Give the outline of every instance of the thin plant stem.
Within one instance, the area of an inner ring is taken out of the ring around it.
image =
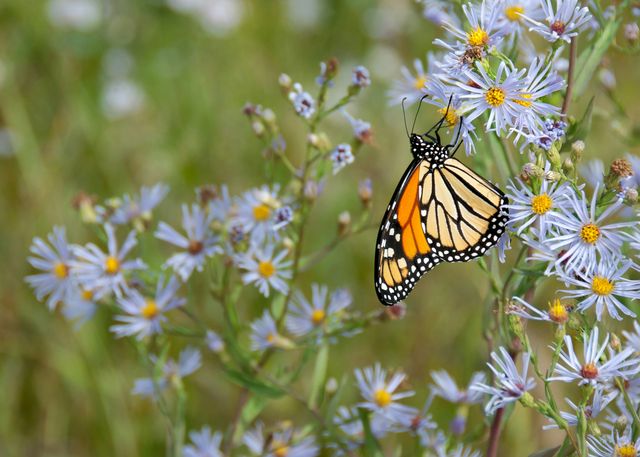
[[[567,87],[561,111],[563,115],[567,114],[569,105],[573,94],[574,74],[576,62],[577,46],[576,37],[571,38],[570,51],[569,65],[567,77]]]

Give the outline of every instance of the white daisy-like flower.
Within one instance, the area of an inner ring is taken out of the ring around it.
[[[76,328],[78,328],[93,317],[97,309],[97,303],[92,292],[88,290],[84,290],[77,286],[67,299],[66,297],[62,311],[66,319],[74,321]]]
[[[579,360],[575,353],[571,336],[565,335],[564,342],[567,347],[560,352],[560,361],[554,371],[555,376],[548,378],[549,381],[556,381],[569,382],[578,381],[579,385],[590,384],[594,386],[598,384],[604,385],[609,382],[615,377],[630,377],[640,372],[640,360],[635,357],[631,348],[626,348],[617,353],[612,353],[605,363],[600,360],[606,349],[609,341],[609,333],[605,338],[603,344],[599,346],[599,330],[596,326],[590,333],[583,333],[583,364]]]
[[[430,387],[432,393],[452,403],[471,404],[481,403],[482,399],[482,393],[475,390],[470,390],[470,386],[480,383],[486,382],[486,375],[482,372],[477,372],[473,374],[467,388],[461,390],[446,370],[431,371],[431,376],[434,382]]]
[[[598,386],[595,390],[590,404],[584,407],[584,413],[587,420],[595,420],[601,412],[605,410],[611,401],[613,401],[619,393],[615,391],[606,393],[602,387]],[[572,413],[561,411],[560,412],[561,417],[566,421],[569,426],[574,427],[579,423],[578,414],[581,408],[569,399],[565,397],[565,400],[574,412]],[[554,429],[559,428],[557,424],[553,423],[543,427],[543,429]]]
[[[265,185],[261,187],[249,190],[236,200],[236,213],[233,219],[233,224],[241,227],[245,233],[250,234],[251,241],[255,244],[260,244],[266,241],[269,242],[274,240],[276,236],[276,230],[274,226],[277,222],[275,217],[278,209],[282,207],[284,202],[278,196],[279,190],[279,186],[276,185],[272,187]]]
[[[628,316],[635,317],[635,313],[622,303],[621,298],[626,298],[632,300],[640,299],[640,281],[624,278],[625,273],[633,266],[633,262],[629,260],[621,263],[601,261],[588,273],[576,272],[569,274],[562,274],[561,279],[568,285],[574,288],[562,291],[566,297],[574,299],[579,302],[577,309],[583,311],[595,305],[597,319],[601,320],[605,307],[608,314],[615,319],[622,320],[621,313]]]
[[[528,391],[535,387],[535,382],[533,378],[527,378],[528,369],[530,358],[530,354],[526,352],[522,354],[522,367],[520,372],[518,372],[514,360],[504,347],[500,347],[499,352],[492,352],[491,357],[493,364],[489,363],[487,364],[495,376],[495,386],[491,386],[481,382],[470,386],[468,390],[490,395],[491,397],[485,407],[485,412],[489,415],[494,414],[498,409],[502,408],[509,403],[517,401]]]
[[[155,295],[151,297],[146,297],[136,290],[130,290],[126,296],[118,299],[119,306],[127,315],[118,315],[114,318],[120,324],[112,325],[109,329],[119,337],[135,335],[139,340],[145,337],[162,331],[162,323],[167,321],[165,313],[186,303],[186,299],[175,296],[181,283],[172,275],[165,285],[163,277],[158,280]]]
[[[296,291],[291,307],[285,322],[287,330],[294,335],[299,336],[307,335],[315,330],[319,337],[326,331],[335,326],[341,312],[352,303],[352,298],[349,292],[344,289],[340,289],[333,292],[327,301],[328,287],[316,284],[312,284],[312,298],[310,303],[307,299],[300,291]]]
[[[578,192],[572,191],[567,193],[567,204],[563,206],[562,210],[554,220],[554,224],[556,235],[548,237],[548,246],[555,251],[564,250],[556,262],[568,272],[591,272],[596,266],[598,262],[609,261],[616,261],[620,255],[620,249],[624,241],[620,229],[634,226],[638,222],[624,222],[605,225],[604,221],[622,206],[622,201],[615,201],[601,213],[597,214],[597,202],[598,192],[596,187],[589,207],[583,191]]]
[[[191,347],[187,347],[179,353],[178,361],[171,358],[167,359],[161,369],[161,373],[160,377],[156,379],[148,378],[139,378],[134,381],[134,386],[131,394],[145,397],[156,398],[159,394],[170,386],[171,380],[176,377],[183,378],[193,373],[199,369],[202,363],[202,356],[198,349]],[[150,358],[153,365],[157,365],[159,362],[158,356],[152,355]]]
[[[112,224],[127,224],[135,220],[139,220],[143,223],[148,223],[151,218],[151,212],[166,196],[169,191],[169,186],[162,184],[157,184],[151,187],[147,187],[143,186],[140,190],[139,196],[132,197],[128,195],[123,196],[121,205],[117,207],[109,219]]]
[[[588,27],[592,17],[588,7],[580,5],[579,0],[555,0],[555,8],[552,4],[552,0],[541,0],[545,20],[541,21],[523,14],[523,18],[531,25],[530,30],[544,37],[547,41],[554,42],[560,39],[570,43],[572,38]]]
[[[464,72],[470,82],[459,82],[455,83],[463,90],[460,95],[461,99],[466,100],[465,107],[465,116],[471,122],[485,113],[490,112],[485,126],[487,130],[493,130],[500,133],[507,128],[515,125],[516,120],[522,116],[526,108],[521,104],[528,101],[522,95],[527,83],[524,78],[525,70],[517,70],[508,66],[502,61],[494,77],[489,76],[484,67],[480,63],[476,66],[478,73],[470,71]]]
[[[210,225],[213,220],[213,214],[204,210],[200,206],[193,204],[190,211],[188,205],[182,205],[182,226],[187,235],[183,235],[164,222],[160,222],[158,228],[155,233],[155,237],[185,250],[172,255],[163,267],[171,267],[180,277],[183,281],[187,280],[194,270],[202,271],[207,258],[223,251],[218,245],[218,238],[212,233]]]
[[[267,436],[264,431],[264,425],[259,421],[254,428],[246,432],[243,437],[243,442],[250,451],[251,455],[263,457],[314,457],[318,455],[320,450],[316,443],[314,438],[310,436],[306,436],[301,432],[295,429],[289,427],[282,430],[275,431]]]
[[[371,410],[395,422],[401,422],[408,417],[410,418],[415,417],[417,409],[402,404],[397,401],[414,395],[414,391],[396,392],[406,376],[402,373],[394,373],[388,381],[387,378],[387,373],[378,363],[373,367],[369,367],[362,369],[356,369],[355,374],[360,392],[365,401],[359,404],[358,406]]]
[[[333,150],[330,155],[330,159],[332,163],[333,173],[335,175],[341,170],[350,164],[354,162],[355,158],[352,152],[351,144],[343,143],[336,146]]]
[[[224,455],[220,449],[223,437],[222,433],[218,431],[212,434],[210,427],[206,426],[199,431],[192,431],[188,434],[192,444],[186,445],[183,448],[183,453],[184,457],[224,457]]]
[[[263,249],[256,248],[245,253],[240,254],[236,257],[236,261],[239,268],[247,271],[241,276],[244,284],[254,284],[265,297],[268,297],[272,288],[284,295],[288,294],[289,287],[287,280],[291,279],[292,275],[290,268],[292,264],[292,260],[286,260],[288,252],[284,249],[276,255],[274,252],[274,245],[269,244]]]
[[[491,9],[498,9],[499,13],[496,22],[496,26],[511,44],[516,39],[521,40],[525,38],[526,22],[523,16],[538,20],[542,20],[544,18],[542,6],[540,0],[511,0],[495,1],[489,1],[487,7]]]
[[[519,297],[513,297],[514,303],[508,308],[507,312],[526,319],[549,322],[559,325],[564,325],[569,319],[570,308],[558,299],[548,302],[548,310],[545,311],[538,309]]]
[[[633,440],[631,430],[627,429],[623,434],[614,429],[609,436],[603,437],[588,436],[587,441],[589,452],[589,456],[596,457],[637,457],[640,453],[640,438]]]
[[[532,249],[528,250],[532,253],[527,257],[527,261],[538,261],[546,264],[547,265],[543,273],[547,276],[554,274],[555,271],[560,270],[562,265],[558,265],[556,262],[561,253],[550,248],[546,240],[544,242],[540,242],[525,234],[521,238],[524,244],[525,244]]]
[[[316,107],[316,103],[312,96],[307,92],[304,91],[300,83],[295,83],[293,86],[293,90],[289,94],[289,98],[296,112],[303,118],[308,119],[315,113]]]
[[[274,347],[285,348],[290,348],[294,346],[289,340],[278,332],[275,321],[267,309],[265,310],[262,316],[251,323],[251,333],[250,337],[252,350],[257,351],[262,351]]]
[[[80,285],[83,289],[92,291],[97,301],[113,292],[119,298],[129,290],[126,277],[132,271],[147,268],[141,259],[126,260],[127,256],[137,243],[135,230],[131,231],[119,249],[114,229],[111,224],[105,224],[104,228],[107,236],[107,253],[104,252],[94,244],[90,243],[85,246],[73,246],[72,248],[75,258],[70,264],[72,273],[77,278]]]
[[[504,0],[495,0],[491,1],[483,0],[480,4],[473,4],[469,3],[462,6],[463,12],[469,27],[464,30],[452,24],[445,23],[443,27],[468,48],[488,48],[494,46],[499,43],[503,36],[503,32],[499,26],[499,19],[500,15],[504,9]]]
[[[460,137],[464,145],[466,154],[469,155],[475,153],[475,140],[477,140],[477,136],[475,128],[468,118],[461,115],[463,109],[462,102],[458,94],[459,92],[456,86],[449,86],[436,79],[432,79],[427,84],[426,89],[426,93],[430,95],[425,101],[438,107],[437,112],[446,118],[443,127],[454,130],[456,137]]]
[[[505,206],[509,211],[509,224],[517,228],[516,232],[519,236],[523,231],[537,223],[537,234],[540,239],[544,239],[549,229],[553,224],[554,217],[565,204],[565,197],[568,191],[566,183],[551,182],[543,179],[538,191],[533,191],[517,177],[515,181],[507,185],[509,204]]]
[[[44,272],[27,276],[25,280],[34,290],[37,299],[41,301],[47,296],[47,306],[51,311],[59,302],[63,302],[72,296],[77,287],[75,279],[71,273],[71,263],[73,259],[73,252],[67,241],[65,227],[54,227],[52,232],[47,237],[49,244],[37,236],[29,250],[34,255],[26,260],[35,268]]]
[[[394,81],[391,88],[388,93],[389,101],[390,105],[395,105],[399,104],[406,98],[406,103],[410,105],[419,101],[425,94],[424,90],[431,75],[435,73],[437,69],[437,59],[435,54],[431,53],[426,54],[427,69],[421,59],[415,59],[413,63],[413,71],[403,65],[400,70],[403,78]]]
[[[634,332],[625,331],[621,332],[626,339],[627,341],[627,346],[633,349],[635,353],[640,354],[640,324],[637,320],[633,322],[634,328]]]

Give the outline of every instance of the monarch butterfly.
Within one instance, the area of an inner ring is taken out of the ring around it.
[[[460,134],[460,128],[452,144],[442,146],[439,131],[447,117],[448,105],[444,117],[423,135],[408,132],[413,160],[400,180],[383,217],[376,242],[374,274],[375,287],[378,298],[384,305],[392,305],[405,298],[422,275],[441,262],[465,262],[481,256],[500,239],[508,220],[507,199],[502,191],[467,167],[453,156],[463,142],[457,144]]]

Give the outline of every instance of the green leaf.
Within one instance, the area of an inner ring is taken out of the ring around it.
[[[603,57],[611,45],[614,39],[622,20],[610,20],[604,27],[596,40],[585,50],[581,54],[576,63],[576,71],[575,73],[573,99],[579,97],[585,90],[588,84],[594,76],[595,72]]]
[[[242,372],[227,368],[223,369],[232,382],[246,388],[258,396],[266,398],[278,398],[284,395],[285,392],[279,388],[265,383]]]
[[[313,374],[312,378],[312,382],[309,399],[309,407],[314,410],[318,405],[318,401],[322,392],[325,382],[327,370],[329,354],[329,345],[325,342],[321,347],[317,355]]]
[[[254,421],[267,405],[268,399],[264,397],[254,396],[247,401],[240,414],[240,420],[235,430],[234,436],[232,438],[232,442],[236,444],[240,443],[241,439],[249,425]]]

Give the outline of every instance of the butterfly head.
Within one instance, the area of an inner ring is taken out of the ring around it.
[[[436,159],[440,159],[444,160],[448,155],[444,148],[438,144],[432,141],[425,141],[422,135],[412,133],[409,138],[410,140],[411,152],[414,158],[423,159],[428,159],[432,160]]]

